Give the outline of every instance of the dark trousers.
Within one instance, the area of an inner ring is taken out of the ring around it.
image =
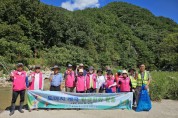
[[[50,91],[61,91],[60,85],[58,86],[52,86],[51,84],[50,89]]]
[[[25,99],[25,90],[20,90],[22,91],[13,91],[12,96],[12,101],[11,102],[12,104],[16,102],[18,96],[20,93],[20,103],[23,103]]]
[[[96,93],[96,89],[90,88],[91,89],[87,89],[87,93]]]
[[[85,93],[85,91],[76,91],[76,93]]]

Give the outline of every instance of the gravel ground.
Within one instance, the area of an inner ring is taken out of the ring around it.
[[[0,116],[0,118],[178,118],[178,101],[168,100],[162,100],[162,102],[153,102],[153,107],[151,111],[147,112],[136,112],[133,110],[52,110],[48,111],[44,110],[34,111],[30,112],[26,111],[22,114],[20,113],[16,110],[15,114],[13,116],[9,116],[9,111],[1,111]]]

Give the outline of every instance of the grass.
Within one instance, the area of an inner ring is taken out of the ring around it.
[[[153,78],[150,86],[150,95],[152,100],[159,101],[162,99],[169,99],[178,100],[178,72],[151,72],[152,78]]]

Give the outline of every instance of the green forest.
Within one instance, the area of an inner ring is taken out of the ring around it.
[[[95,67],[103,67],[110,64],[113,67],[120,67],[125,68],[132,67],[136,67],[141,63],[145,63],[150,70],[157,70],[178,71],[178,24],[169,18],[154,16],[149,10],[123,2],[113,2],[102,8],[90,8],[83,10],[77,10],[73,12],[67,10],[59,7],[50,6],[42,3],[38,0],[0,0],[0,61],[9,64],[14,64],[18,62],[22,62],[26,65],[37,64],[48,66],[53,66],[54,64],[58,64],[64,66],[68,63],[74,64],[83,63],[87,65],[92,65]]]

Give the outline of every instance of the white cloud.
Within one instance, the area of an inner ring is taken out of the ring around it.
[[[99,1],[100,0],[69,0],[67,1],[62,3],[61,6],[63,8],[67,9],[71,11],[73,11],[77,9],[82,10],[86,8],[87,8],[91,7],[89,8],[98,7],[100,6]]]

